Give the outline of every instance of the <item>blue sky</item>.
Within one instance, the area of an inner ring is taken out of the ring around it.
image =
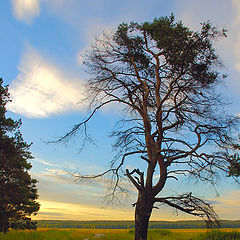
[[[81,101],[84,89],[83,84],[87,77],[81,64],[81,56],[91,45],[95,37],[105,31],[112,31],[122,22],[135,21],[139,22],[150,21],[157,17],[175,14],[176,18],[194,30],[198,30],[201,22],[209,20],[219,28],[224,27],[229,29],[228,38],[216,43],[217,50],[225,66],[224,71],[229,74],[223,93],[232,103],[228,110],[235,115],[240,114],[240,0],[234,0],[136,0],[124,0],[120,1],[106,0],[10,0],[0,2],[0,31],[1,35],[0,54],[0,76],[4,79],[4,83],[9,85],[12,101],[8,106],[8,115],[16,119],[21,118],[23,122],[22,131],[24,138],[27,142],[33,142],[31,149],[35,159],[31,160],[33,167],[31,171],[33,177],[38,179],[39,199],[42,206],[36,219],[74,219],[83,220],[108,219],[112,220],[125,219],[133,219],[133,209],[130,205],[135,201],[136,196],[135,192],[123,200],[123,205],[103,209],[102,197],[106,194],[102,183],[90,184],[76,184],[72,178],[64,171],[77,169],[82,173],[96,172],[106,169],[114,154],[111,149],[111,141],[108,136],[119,115],[117,108],[107,108],[98,113],[91,123],[91,131],[98,146],[89,145],[79,154],[80,142],[76,139],[66,146],[48,144],[44,143],[63,134],[87,115],[87,104]],[[178,184],[177,189],[195,191],[215,201],[215,206],[222,218],[229,219],[240,219],[240,188],[234,182],[228,181],[217,186],[221,196],[216,198],[216,192],[206,189],[210,186],[194,185],[190,182],[185,181]],[[159,211],[154,211],[152,219],[157,220],[172,220],[188,219],[192,218],[181,213],[178,217],[171,209],[164,208]],[[169,182],[167,192],[176,191],[176,185]]]

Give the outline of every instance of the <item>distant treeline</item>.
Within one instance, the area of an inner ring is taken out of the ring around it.
[[[71,228],[92,229],[133,229],[134,227],[134,221],[82,221],[62,220],[39,220],[36,225],[40,228]],[[157,228],[166,229],[191,229],[206,228],[206,225],[204,221],[173,221],[175,222],[167,221],[151,221],[149,225],[150,230],[151,229],[159,229]],[[221,227],[224,228],[240,228],[240,220],[232,221],[227,220],[223,220],[222,222],[221,220]]]

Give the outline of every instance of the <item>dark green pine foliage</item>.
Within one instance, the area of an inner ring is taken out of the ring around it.
[[[6,118],[6,104],[11,100],[8,91],[8,87],[2,86],[4,80],[0,79],[0,232],[7,232],[8,228],[19,229],[36,229],[36,222],[32,222],[30,216],[38,212],[40,205],[36,200],[38,197],[36,184],[37,180],[32,179],[28,171],[31,169],[31,165],[27,160],[33,158],[29,149],[31,144],[27,144],[23,139],[19,129],[21,125],[21,121],[16,121],[11,118]]]
[[[228,169],[229,167],[229,177],[233,177],[235,178],[240,177],[240,154],[239,156],[240,148],[240,144],[233,144],[230,150],[234,151],[233,152],[233,154],[229,153],[228,155],[229,159],[229,164],[230,162]],[[239,141],[240,143],[240,139],[239,137]]]

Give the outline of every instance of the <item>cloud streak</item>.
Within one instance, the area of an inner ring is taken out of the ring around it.
[[[41,206],[39,213],[34,219],[58,219],[91,220],[103,220],[101,219],[110,220],[132,220],[133,213],[130,213],[134,210],[128,210],[105,208],[101,208],[88,205],[80,204],[76,204],[56,202],[50,201],[40,200]]]
[[[24,54],[18,67],[19,73],[14,81],[13,80],[10,86],[10,91],[12,102],[8,104],[8,109],[13,112],[29,118],[42,118],[49,117],[50,115],[77,110],[84,110],[86,105],[84,103],[80,103],[83,98],[84,87],[80,79],[77,78],[68,74],[63,71],[50,61],[45,59],[35,50],[29,47]]]
[[[55,165],[51,163],[41,159],[34,158],[33,160],[32,158],[32,161],[37,162],[44,165],[51,166],[55,166]]]
[[[40,7],[39,0],[12,0],[13,14],[17,20],[23,21],[29,24],[31,24],[34,18],[38,16],[40,13]]]
[[[217,204],[215,204],[215,206],[221,218],[226,219],[233,219],[237,220],[239,219],[240,205],[240,190],[234,190],[230,191],[225,194],[219,199],[215,199],[217,200]]]

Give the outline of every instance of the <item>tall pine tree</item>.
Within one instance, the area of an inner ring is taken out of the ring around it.
[[[21,125],[21,120],[17,121],[6,117],[6,105],[10,100],[7,86],[2,86],[4,80],[0,79],[0,232],[6,233],[9,228],[20,229],[36,229],[36,222],[32,222],[30,218],[31,214],[36,214],[39,209],[40,205],[36,200],[38,197],[36,183],[38,182],[30,177],[29,171],[32,167],[28,160],[33,158],[29,149],[31,144],[27,144],[23,139],[19,129]]]
[[[228,174],[234,177],[238,177],[239,161],[237,155],[231,157],[230,147],[236,145],[235,133],[239,123],[239,118],[227,114],[224,99],[217,91],[227,76],[221,73],[222,64],[217,55],[214,45],[215,41],[226,36],[226,30],[218,30],[208,22],[202,24],[200,31],[194,32],[180,21],[176,21],[173,15],[166,17],[155,18],[152,22],[120,24],[114,34],[103,34],[103,38],[98,38],[86,54],[83,62],[90,76],[86,85],[88,101],[91,112],[86,118],[74,125],[72,129],[60,138],[57,142],[66,142],[80,131],[83,145],[86,141],[93,142],[88,133],[88,127],[98,110],[107,105],[114,103],[120,106],[119,120],[111,135],[115,140],[113,147],[116,154],[107,170],[96,174],[84,175],[74,173],[76,180],[83,181],[107,178],[112,184],[112,192],[106,196],[109,204],[120,195],[127,192],[123,189],[125,177],[136,187],[138,194],[137,201],[133,205],[135,209],[135,240],[146,240],[149,221],[153,208],[163,204],[191,215],[202,217],[209,227],[218,226],[219,220],[210,203],[194,194],[190,188],[184,193],[178,192],[179,188],[167,196],[164,189],[168,188],[169,181],[176,180],[183,181],[185,177],[213,185],[220,182],[218,176],[224,177]]]

